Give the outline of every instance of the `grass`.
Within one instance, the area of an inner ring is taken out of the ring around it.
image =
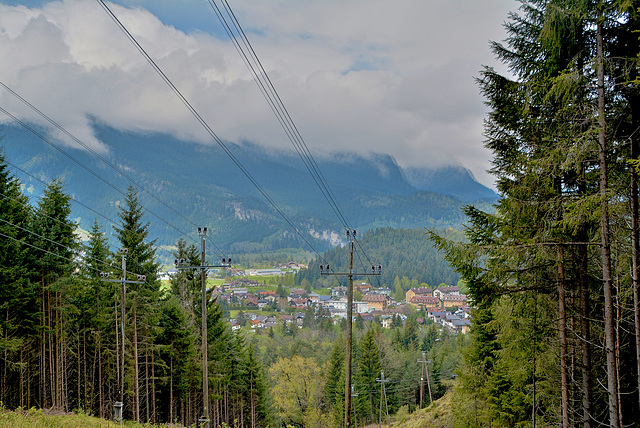
[[[32,408],[28,410],[20,409],[13,411],[0,410],[0,428],[17,428],[21,427],[46,428],[108,428],[115,428],[121,426],[114,422],[82,414],[51,414],[41,409],[37,410]],[[134,427],[142,427],[143,425],[131,422],[126,422],[123,426]]]
[[[163,428],[176,425],[164,425],[166,424],[155,425],[146,423],[144,424],[125,420],[122,425],[113,421],[102,419],[84,414],[80,413],[55,413],[40,409],[31,408],[27,410],[19,408],[13,411],[9,411],[3,408],[2,403],[0,403],[0,428],[108,428],[120,428],[124,427],[131,428]],[[190,427],[195,428],[195,424]]]
[[[444,396],[437,400],[425,409],[421,409],[411,414],[396,415],[396,421],[391,424],[392,428],[443,428],[451,426],[452,418],[452,401],[453,393],[451,389],[444,394]]]

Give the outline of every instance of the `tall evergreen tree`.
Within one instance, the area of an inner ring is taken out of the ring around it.
[[[616,88],[606,84],[616,78],[610,65],[612,54],[606,49],[621,36],[613,31],[630,21],[629,3],[550,0],[521,1],[520,13],[513,13],[506,27],[509,35],[505,44],[493,44],[494,53],[509,67],[515,78],[505,77],[486,67],[478,82],[490,108],[485,129],[501,199],[493,216],[469,208],[468,245],[456,245],[431,235],[468,282],[470,293],[479,308],[474,315],[474,342],[467,360],[468,385],[475,388],[476,398],[495,404],[496,415],[505,415],[504,424],[543,417],[567,427],[579,421],[589,427],[604,403],[593,405],[592,376],[605,367],[608,394],[609,422],[613,427],[623,425],[622,401],[628,394],[616,393],[618,387],[629,389],[621,370],[623,345],[629,338],[615,326],[624,321],[617,293],[624,284],[616,279],[616,272],[625,272],[625,263],[611,261],[626,260],[629,239],[623,236],[626,192],[618,191],[629,184],[619,166],[623,139],[605,126],[608,121],[627,122]],[[557,355],[557,372],[539,370],[542,355]],[[517,316],[529,323],[520,323],[522,340],[508,342],[513,324],[508,321]],[[530,368],[523,378],[510,368],[518,360]],[[591,346],[594,333],[607,343],[603,352]],[[582,385],[573,383],[575,369],[582,371]],[[583,359],[580,365],[571,365],[579,348]],[[605,315],[601,323],[591,322],[597,313]],[[577,321],[582,335],[570,334]],[[547,322],[556,319],[555,330],[549,330]],[[542,352],[541,344],[548,341],[549,352]],[[541,403],[560,403],[559,409]],[[574,407],[576,402],[583,404],[580,412]],[[591,367],[595,359],[600,368]],[[540,388],[546,384],[556,388]]]
[[[77,325],[77,375],[79,396],[75,407],[95,412],[99,417],[104,417],[112,411],[106,406],[107,397],[115,399],[113,394],[115,390],[116,354],[116,309],[113,303],[119,295],[117,283],[102,281],[99,274],[103,272],[110,274],[112,279],[116,277],[116,271],[111,266],[112,255],[109,249],[108,241],[98,222],[94,220],[87,243],[83,245],[83,262],[80,266],[80,280],[76,285],[74,295],[70,297],[77,311],[76,321]]]
[[[30,220],[29,228],[33,235],[31,242],[39,251],[32,253],[32,263],[36,272],[34,279],[40,283],[40,287],[37,306],[39,310],[39,381],[38,395],[39,405],[44,407],[51,406],[58,410],[68,410],[67,381],[67,332],[65,328],[68,312],[70,278],[74,268],[73,259],[77,244],[74,232],[76,225],[69,219],[71,212],[70,197],[64,193],[61,182],[55,179],[47,187]]]
[[[155,351],[153,344],[153,340],[156,333],[153,327],[157,322],[158,314],[159,282],[157,278],[159,267],[156,258],[155,241],[147,241],[149,234],[149,223],[143,223],[143,209],[138,199],[137,192],[130,186],[125,197],[124,206],[120,207],[119,215],[121,222],[120,227],[114,227],[120,248],[127,250],[126,259],[126,271],[147,277],[142,284],[132,284],[127,291],[127,304],[131,322],[131,335],[133,376],[131,380],[133,419],[137,421],[141,420],[141,400],[152,405],[145,408],[153,407],[155,401],[153,388],[148,387],[152,381],[146,370],[144,374],[139,373],[141,362],[145,362],[145,369],[149,368],[148,359],[153,359]],[[150,412],[145,412],[144,417],[147,421],[151,420]]]
[[[29,267],[27,261],[27,252],[31,249],[22,243],[30,240],[26,231],[28,225],[30,212],[27,197],[20,191],[20,182],[9,172],[4,153],[0,150],[0,335],[0,401],[10,406],[27,406],[33,404],[27,402],[24,390],[24,360],[25,350],[28,350],[28,338],[34,331],[35,315],[32,309],[35,303],[34,289],[29,279]]]
[[[355,383],[360,390],[356,402],[357,414],[367,421],[372,422],[377,419],[378,409],[377,403],[380,398],[379,385],[376,379],[380,377],[382,368],[382,362],[379,349],[376,342],[374,328],[369,328],[363,336],[359,343],[358,350],[357,367],[355,375]]]

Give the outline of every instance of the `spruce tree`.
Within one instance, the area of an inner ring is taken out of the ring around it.
[[[154,404],[154,390],[148,386],[152,380],[145,370],[144,375],[140,372],[140,363],[144,360],[147,364],[149,359],[153,359],[155,351],[153,343],[156,332],[152,326],[156,325],[159,314],[157,306],[160,284],[157,278],[159,266],[156,260],[155,240],[147,241],[149,234],[149,223],[143,223],[143,208],[139,202],[137,192],[133,187],[129,187],[124,202],[118,215],[121,221],[120,226],[114,226],[118,242],[121,250],[126,249],[126,271],[132,273],[131,280],[138,279],[133,274],[147,277],[142,284],[131,284],[127,286],[127,312],[130,323],[130,339],[133,348],[131,365],[133,369],[133,376],[131,380],[132,396],[132,405],[127,407],[133,409],[133,420],[141,421],[141,399]],[[144,419],[150,420],[149,412],[145,412]],[[150,367],[145,363],[145,369]]]
[[[357,368],[355,375],[355,383],[360,390],[356,401],[357,413],[367,421],[372,422],[377,419],[378,409],[377,403],[380,397],[379,390],[380,386],[375,380],[380,377],[381,370],[383,369],[380,355],[380,351],[376,343],[374,328],[369,328],[363,336],[359,343],[358,348]]]
[[[29,336],[34,333],[35,314],[32,309],[35,304],[34,290],[29,280],[29,268],[26,258],[30,248],[23,244],[31,239],[26,231],[28,224],[30,212],[27,198],[20,189],[20,182],[11,174],[5,161],[4,153],[0,150],[0,336],[0,401],[11,407],[25,404],[32,405],[24,400],[26,395],[20,393],[20,373],[22,372],[24,351],[28,349]],[[16,361],[20,364],[11,364]]]
[[[65,328],[69,311],[69,291],[74,264],[73,258],[78,244],[74,232],[76,226],[71,220],[70,196],[64,193],[61,182],[55,179],[46,188],[29,222],[29,228],[33,235],[31,241],[38,251],[31,253],[31,261],[35,271],[34,280],[40,283],[37,306],[39,313],[39,348],[38,397],[40,405],[44,407],[51,406],[58,410],[68,410],[67,369],[67,332]]]

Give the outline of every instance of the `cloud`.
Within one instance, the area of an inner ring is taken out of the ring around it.
[[[515,2],[508,0],[408,0],[310,1],[276,0],[267,2],[230,2],[307,144],[314,153],[341,151],[389,153],[402,165],[417,167],[459,163],[471,169],[480,181],[490,185],[492,179],[485,174],[491,156],[482,146],[482,123],[484,108],[473,79],[483,64],[494,64],[487,42],[503,38],[501,25]],[[164,132],[205,144],[214,143],[95,0],[69,0],[32,7],[0,5],[0,80],[96,150],[108,151],[109,141],[97,141],[90,127],[92,117],[123,130]],[[232,141],[248,140],[268,147],[287,148],[290,144],[230,41],[222,36],[219,23],[212,10],[207,20],[200,1],[184,0],[178,2],[120,1],[125,6],[108,3],[118,17],[221,138]],[[46,126],[43,120],[0,89],[0,105],[25,120]],[[189,24],[189,11],[193,11],[194,24]]]

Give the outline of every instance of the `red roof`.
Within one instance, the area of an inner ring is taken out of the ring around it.
[[[369,302],[384,302],[387,300],[387,296],[379,294],[375,294],[371,293],[373,294],[367,294],[363,296],[362,301]]]
[[[431,295],[433,292],[433,290],[428,287],[422,287],[418,288],[413,288],[409,290],[412,291],[417,295],[424,295],[426,294]]]
[[[445,301],[464,302],[468,301],[467,300],[467,296],[466,295],[462,295],[448,294],[450,295],[446,295],[442,296],[442,300]]]
[[[429,304],[433,305],[435,304],[439,304],[439,299],[435,297],[426,296],[420,295],[415,295],[410,301],[410,303],[417,304]]]

